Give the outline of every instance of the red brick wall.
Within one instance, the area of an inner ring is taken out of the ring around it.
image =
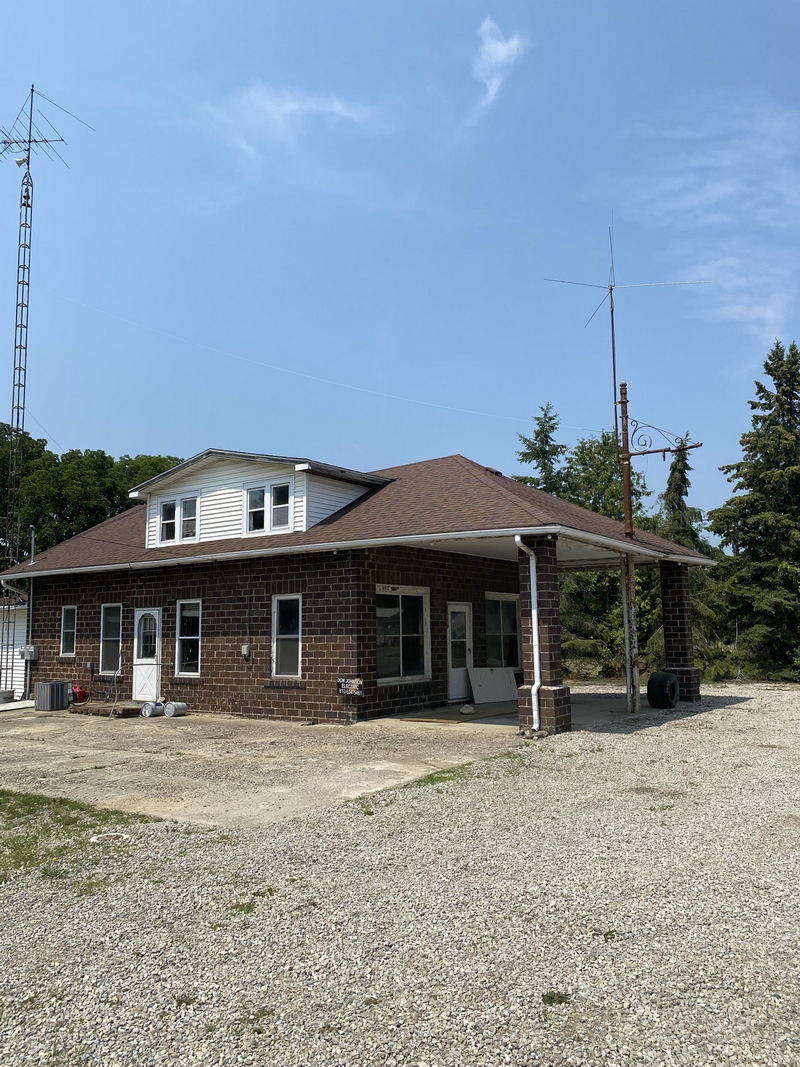
[[[398,548],[290,556],[280,558],[34,579],[31,640],[39,647],[39,660],[33,666],[32,681],[61,678],[87,685],[86,662],[99,664],[100,606],[104,603],[122,603],[122,674],[119,690],[120,699],[131,698],[134,615],[135,608],[162,608],[162,692],[168,699],[184,701],[193,709],[248,716],[348,722],[369,715],[446,702],[447,694],[446,602],[451,599],[473,603],[475,665],[485,664],[484,592],[516,592],[517,564],[415,549]],[[375,585],[379,583],[430,587],[432,681],[383,687],[377,684],[375,660]],[[303,676],[300,681],[271,678],[271,598],[275,593],[303,594]],[[198,679],[174,677],[176,601],[202,599],[201,675]],[[77,604],[76,657],[59,658],[61,606]],[[339,696],[336,691],[336,678],[340,673],[365,678],[364,697]],[[99,697],[107,691],[109,680],[95,677],[94,694]],[[250,644],[250,657],[242,658],[241,644]]]

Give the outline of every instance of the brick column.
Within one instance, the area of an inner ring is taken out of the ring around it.
[[[671,562],[659,562],[666,669],[677,676],[680,686],[680,700],[691,702],[700,700],[700,671],[693,664],[694,647],[692,635],[689,575],[687,566]]]
[[[556,537],[548,538],[525,538],[524,543],[535,552],[537,573],[541,678],[539,693],[540,727],[551,733],[571,731],[571,705],[569,688],[563,685],[561,647],[560,595],[558,583],[556,552]],[[520,602],[521,642],[524,677],[524,683],[518,690],[518,699],[521,730],[531,729],[532,723],[532,693],[534,686],[534,666],[531,621],[530,559],[524,551],[518,551]]]

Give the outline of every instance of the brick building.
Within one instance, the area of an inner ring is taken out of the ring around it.
[[[187,702],[192,708],[246,716],[350,722],[373,715],[470,699],[469,666],[508,668],[517,671],[521,727],[570,728],[570,699],[561,674],[558,571],[618,567],[624,553],[636,564],[661,567],[667,665],[679,676],[684,700],[699,697],[698,672],[693,668],[687,568],[710,563],[705,557],[642,530],[626,539],[621,524],[532,489],[457,455],[366,474],[304,459],[209,450],[132,490],[138,505],[12,569],[2,577],[12,584],[26,578],[29,595],[29,641],[38,650],[28,682],[64,678],[104,692],[115,680],[121,697],[142,702],[160,697]]]

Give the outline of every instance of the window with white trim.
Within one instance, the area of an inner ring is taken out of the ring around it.
[[[176,675],[200,675],[201,617],[202,612],[201,600],[186,600],[177,602],[176,617]]]
[[[297,678],[301,676],[302,608],[302,596],[293,594],[273,595],[272,602],[272,675],[278,677],[293,677]]]
[[[251,533],[276,532],[291,529],[292,488],[290,481],[280,481],[248,488],[246,492],[246,532]]]
[[[118,604],[102,604],[101,609],[100,642],[100,673],[106,675],[115,673],[121,665],[120,657],[121,651],[121,622],[122,606]]]
[[[378,586],[376,594],[377,676],[379,681],[419,680],[429,676],[429,590],[421,588]]]
[[[63,657],[75,657],[76,633],[76,622],[77,608],[74,606],[63,606],[61,616],[61,628],[60,655]]]
[[[177,505],[175,500],[161,502],[160,510],[160,529],[159,538],[161,542],[176,541],[176,519]]]
[[[180,500],[180,518],[181,522],[180,531],[181,540],[194,540],[197,536],[197,509],[198,501],[197,497],[187,497]]]
[[[518,596],[513,594],[486,593],[486,663],[488,667],[504,667],[519,668],[521,664],[519,639]]]
[[[198,528],[198,498],[196,494],[160,502],[159,542],[192,541],[197,540]]]

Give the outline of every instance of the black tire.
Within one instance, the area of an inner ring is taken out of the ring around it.
[[[649,705],[654,708],[665,709],[675,708],[680,698],[680,689],[678,679],[673,673],[665,671],[656,671],[649,676],[647,687],[647,697]]]

